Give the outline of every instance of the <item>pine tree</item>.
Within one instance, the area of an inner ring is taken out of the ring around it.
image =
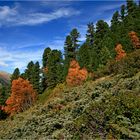
[[[38,92],[36,93],[40,93],[40,66],[38,61],[34,64],[33,73],[33,81],[32,85],[33,83],[33,88]]]
[[[62,57],[61,52],[57,50],[52,50],[49,56],[48,61],[48,68],[47,77],[48,87],[51,88],[55,87],[57,84],[62,82],[61,79],[63,70],[60,68],[62,64],[61,65],[62,59],[61,59]]]
[[[86,26],[88,26],[88,28],[86,36],[86,43],[90,45],[91,46],[93,46],[95,33],[94,29],[95,31],[93,23],[90,23]]]
[[[2,109],[5,104],[6,101],[8,97],[7,91],[7,87],[3,86],[0,88],[0,120],[3,119],[4,119],[8,116],[7,115],[3,110],[4,109]]]
[[[104,47],[101,49],[100,56],[100,67],[105,66],[107,64],[108,60],[112,58],[111,56],[111,52],[108,47]]]
[[[81,68],[85,68],[84,67],[89,71],[91,71],[90,61],[91,63],[90,58],[90,50],[89,46],[85,43],[80,47],[78,54],[78,61]]]
[[[127,0],[127,11],[128,15],[134,16],[134,12],[136,7],[136,5],[133,0]]]
[[[70,58],[68,59],[73,59],[75,54],[75,51],[74,53],[75,50],[74,51],[72,40],[70,35],[69,34],[66,38],[66,40],[64,45],[64,49],[65,53],[64,51],[65,59]]]
[[[77,59],[76,58],[77,53],[76,52],[79,46],[78,41],[79,43],[78,39],[80,36],[80,35],[77,29],[75,27],[70,33],[70,35],[72,43],[73,55],[73,59]]]
[[[126,9],[125,5],[122,5],[121,8],[121,20],[123,21],[125,17],[126,13],[125,9],[126,11]]]
[[[11,77],[11,82],[14,80],[18,79],[20,76],[20,72],[18,68],[16,68],[13,73]]]
[[[42,59],[42,63],[43,67],[42,74],[41,87],[43,92],[47,87],[48,87],[48,85],[47,78],[48,80],[47,75],[47,71],[46,71],[48,63],[48,59],[51,52],[51,50],[49,47],[45,49],[43,53]]]
[[[66,38],[64,46],[64,54],[65,58],[64,63],[64,67],[63,71],[64,69],[63,73],[64,75],[63,79],[65,80],[66,77],[68,72],[69,65],[71,58],[72,60],[74,56],[73,53],[74,55],[73,51],[72,42],[70,35],[69,34]]]
[[[35,65],[33,61],[30,61],[27,66],[27,70],[26,68],[25,73],[22,74],[22,77],[27,80],[31,82],[30,83],[34,86],[32,87],[38,92],[36,93],[40,93],[40,69],[39,62],[36,62]]]
[[[49,55],[51,51],[51,49],[49,47],[45,49],[43,54],[42,59],[43,68],[45,68],[47,66],[48,60]]]
[[[128,28],[128,32],[132,31],[132,30],[137,32],[138,31],[140,30],[140,23],[139,25],[140,21],[140,9],[138,5],[132,0],[127,0],[127,13],[128,15],[125,23],[127,28]]]
[[[110,30],[108,24],[102,20],[99,20],[96,25],[96,29],[95,38],[94,45],[92,51],[93,55],[92,53],[92,57],[91,61],[92,59],[92,64],[94,68],[95,71],[97,68],[98,68],[101,61],[100,59],[100,55],[101,51],[104,46],[103,40],[110,35]]]
[[[116,11],[113,15],[111,22],[111,29],[112,31],[116,31],[120,22],[119,19],[120,16],[118,11]]]
[[[96,52],[98,52],[97,49],[99,49],[95,47],[95,46],[94,44],[92,49],[91,47],[90,54],[90,71],[92,72],[96,71],[99,65],[99,53]]]
[[[24,79],[26,79],[26,73],[24,72],[22,73],[21,73],[20,77]]]
[[[70,33],[71,34],[67,36],[65,41],[64,48],[64,56],[65,54],[64,66],[63,71],[64,69],[63,73],[64,73],[63,77],[64,81],[66,77],[68,72],[69,66],[70,61],[74,59],[76,59],[77,55],[77,50],[79,46],[78,41],[79,43],[78,39],[80,36],[79,31],[78,33],[77,29],[73,29]]]
[[[32,83],[33,83],[33,72],[34,62],[32,61],[30,61],[27,66],[27,69],[25,71],[25,75],[26,79]]]
[[[5,102],[7,98],[7,92],[6,94],[7,91],[5,86],[1,86],[3,87],[0,89],[0,106],[3,105],[5,105]]]
[[[102,46],[101,45],[101,40],[109,34],[109,28],[108,24],[104,21],[103,20],[99,20],[96,25],[96,31],[95,40],[94,44],[97,50],[97,53],[99,53]]]

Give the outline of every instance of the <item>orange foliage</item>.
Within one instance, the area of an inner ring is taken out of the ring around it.
[[[5,112],[9,113],[10,114],[16,113],[17,112],[21,112],[29,108],[35,101],[37,97],[37,95],[35,91],[34,91],[32,86],[29,82],[28,80],[25,80],[21,78],[16,79],[18,80],[13,80],[12,83],[11,92],[12,90],[11,96],[7,99],[5,109],[4,107]]]
[[[81,69],[80,68],[80,67],[77,61],[76,60],[72,60],[70,63],[70,68],[69,66],[68,74],[66,78],[66,81],[69,86],[74,86],[79,85],[83,83],[83,81],[85,81],[88,75],[88,73],[86,69],[85,68]]]
[[[118,44],[115,49],[115,50],[117,53],[117,55],[115,59],[117,60],[115,61],[121,60],[124,56],[125,58],[126,54],[124,50],[122,49],[122,45],[120,44]]]
[[[46,73],[48,73],[48,67],[44,67],[46,68],[43,68],[43,72]]]
[[[138,37],[136,32],[132,31],[129,33],[129,37],[130,37],[133,44],[136,49],[140,49],[140,41]]]

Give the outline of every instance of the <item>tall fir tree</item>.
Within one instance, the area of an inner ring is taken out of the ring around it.
[[[127,15],[128,13],[127,18],[125,24],[127,28],[129,31],[129,32],[133,30],[134,31],[139,31],[140,29],[140,23],[139,25],[140,21],[140,9],[138,5],[132,0],[127,0]]]
[[[98,39],[102,40],[101,39],[107,35],[109,31],[109,27],[107,23],[105,21],[101,20],[99,20],[96,25],[96,37],[95,35],[96,39],[95,37],[96,41]]]
[[[63,70],[61,68],[62,62],[61,64],[62,60],[62,55],[60,51],[56,50],[52,50],[49,56],[48,61],[48,70],[47,74],[48,80],[47,78],[48,83],[48,87],[51,88],[55,87],[57,84],[62,82],[62,77],[61,79],[63,72]]]
[[[30,61],[27,66],[27,69],[25,71],[25,75],[26,79],[32,83],[33,83],[33,76],[34,62],[32,61]]]
[[[33,73],[33,81],[32,85],[33,83],[33,88],[38,92],[36,93],[40,93],[40,66],[38,61],[34,64]]]
[[[136,7],[136,3],[132,0],[126,0],[127,4],[127,11],[128,15],[135,16],[134,13]]]
[[[70,58],[68,59],[73,59],[75,54],[75,51],[74,53],[75,50],[74,51],[72,40],[70,35],[69,34],[66,38],[64,46],[64,51],[65,59]]]
[[[41,83],[42,91],[44,91],[48,86],[47,78],[48,80],[47,75],[47,71],[44,71],[47,69],[48,61],[49,56],[51,52],[51,50],[48,46],[47,49],[46,47],[43,53],[42,60],[43,69],[42,72],[42,78]]]
[[[123,21],[126,15],[126,9],[125,5],[122,5],[121,8],[121,20]]]
[[[19,68],[16,68],[13,73],[11,77],[11,82],[14,80],[18,79],[20,77],[20,73]]]
[[[8,96],[7,92],[6,94],[7,90],[7,87],[6,86],[2,86],[0,89],[0,106],[3,105],[5,105],[5,102]]]
[[[88,26],[86,37],[86,43],[90,45],[91,46],[93,46],[95,33],[94,24],[92,23],[90,23],[86,26]]]
[[[105,21],[101,20],[99,20],[96,25],[96,31],[95,35],[94,48],[92,52],[93,52],[92,59],[92,63],[93,63],[95,64],[91,64],[94,65],[94,70],[98,70],[97,69],[99,66],[101,62],[101,56],[100,58],[101,54],[101,50],[103,50],[104,46],[104,41],[102,41],[110,35],[110,29],[108,25]],[[94,61],[95,59],[95,62]]]
[[[67,36],[65,41],[64,48],[64,54],[65,58],[64,63],[63,74],[64,72],[63,79],[65,80],[68,73],[69,65],[71,60],[76,59],[77,59],[77,51],[79,46],[78,41],[79,43],[78,37],[79,39],[80,35],[76,28],[75,28],[69,33],[71,34]]]
[[[49,54],[50,54],[51,50],[48,46],[44,51],[43,53],[42,60],[43,68],[45,68],[47,66]]]
[[[23,76],[25,80],[26,78],[29,82],[30,80],[30,82],[33,86],[33,88],[38,92],[36,93],[40,93],[40,69],[39,62],[36,62],[35,65],[33,61],[30,61],[27,66],[27,70],[26,68],[25,73],[22,74],[22,78]]]
[[[78,61],[81,68],[85,68],[84,67],[89,71],[91,71],[91,65],[90,61],[91,63],[90,58],[91,60],[90,55],[90,49],[88,44],[84,43],[80,48],[78,52]]]
[[[116,11],[113,15],[111,22],[111,30],[114,31],[118,30],[118,28],[120,21],[119,20],[120,16],[118,11]]]
[[[70,35],[72,43],[73,55],[73,59],[76,59],[77,51],[79,46],[78,42],[79,42],[78,38],[80,37],[80,34],[76,28],[74,28],[70,33]]]

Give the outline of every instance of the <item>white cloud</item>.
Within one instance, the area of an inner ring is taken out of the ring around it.
[[[52,49],[64,50],[63,49],[64,45],[64,41],[66,41],[62,38],[58,38],[60,39],[56,39],[53,41],[48,43],[47,46],[51,48]]]
[[[16,7],[15,8],[11,8],[7,6],[0,6],[0,19],[3,19],[9,16],[13,16],[17,14]]]
[[[111,17],[108,18],[104,20],[109,24],[107,25],[111,26]]]
[[[115,3],[113,4],[111,4],[107,6],[104,6],[98,7],[97,11],[105,12],[109,10],[113,10],[117,8],[120,8],[121,4],[120,6],[120,2],[119,4]]]
[[[80,36],[79,40],[82,42],[84,42],[86,39],[87,25],[80,25],[78,28],[79,33],[80,31]]]
[[[25,69],[29,61],[40,61],[42,56],[43,50],[44,49],[41,49],[37,51],[28,51],[22,52],[21,50],[19,51],[10,51],[7,49],[0,48],[0,53],[1,51],[0,58],[0,66],[3,67],[8,67],[13,68],[13,69],[17,67],[21,69],[21,70]]]
[[[7,67],[9,65],[5,63],[6,62],[0,61],[0,66]]]
[[[48,13],[46,12],[19,12],[19,10],[18,6],[13,7],[15,8],[11,8],[8,6],[0,6],[0,25],[3,26],[14,26],[19,25],[17,26],[24,25],[35,25],[49,22],[56,19],[61,18],[68,17],[79,14],[81,13],[79,11],[72,8],[60,8]]]
[[[72,1],[68,0],[61,0],[61,3],[60,0],[56,0],[54,1],[41,1],[41,5],[43,6],[47,6],[55,8],[61,7],[65,7],[71,5]]]
[[[43,52],[45,47],[50,47],[52,49],[56,49],[63,50],[64,44],[64,39],[61,37],[59,37],[55,39],[54,40],[49,42],[50,43],[37,43],[37,44],[42,46],[37,50],[35,50],[33,46],[35,45],[33,44],[28,45],[28,42],[27,45],[23,46],[17,50],[15,50],[9,49],[9,45],[8,44],[4,44],[0,43],[0,68],[4,69],[6,66],[6,69],[10,68],[11,69],[15,69],[17,67],[22,71],[26,68],[27,64],[31,61],[37,61],[41,62]],[[27,47],[30,46],[28,49],[23,51],[23,48]],[[13,48],[15,48],[14,45]],[[40,64],[41,66],[41,63]]]

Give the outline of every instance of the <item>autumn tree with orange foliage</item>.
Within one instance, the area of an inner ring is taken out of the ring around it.
[[[13,113],[21,112],[26,110],[32,105],[33,105],[37,98],[37,95],[33,88],[33,87],[29,82],[28,80],[25,80],[21,78],[16,79],[18,80],[13,80],[12,83],[11,91],[12,91],[11,95],[6,101],[6,105],[4,109],[5,111],[6,112],[10,114],[15,114]]]
[[[139,49],[140,49],[140,41],[136,32],[132,31],[129,33],[129,37],[130,37],[133,44],[134,48]]]
[[[122,45],[121,44],[117,44],[116,48],[115,46],[115,50],[117,54],[117,55],[115,59],[117,60],[115,61],[121,60],[124,56],[125,58],[126,54],[124,50],[122,49]]]
[[[74,86],[82,84],[86,79],[88,75],[88,73],[86,69],[84,68],[80,69],[80,67],[77,61],[76,60],[72,60],[70,63],[70,68],[69,66],[68,74],[66,78],[66,81],[67,85],[72,86]]]

